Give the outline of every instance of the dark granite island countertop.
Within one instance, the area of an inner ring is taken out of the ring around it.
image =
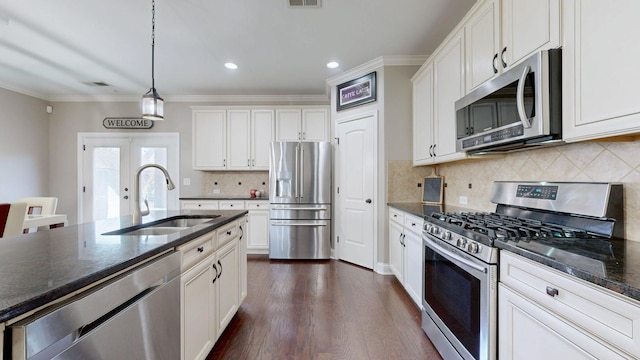
[[[210,222],[168,235],[138,235],[134,236],[116,235],[101,235],[107,232],[132,226],[131,216],[111,219],[0,239],[0,323],[21,315],[81,289],[98,281],[207,233],[244,215],[247,211],[224,210],[196,211],[184,210],[182,211],[153,211],[150,215],[143,218],[144,223],[181,215],[222,215]]]

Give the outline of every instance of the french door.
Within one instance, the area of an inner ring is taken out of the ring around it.
[[[116,217],[130,215],[134,207],[133,197],[134,193],[133,185],[136,169],[144,164],[155,163],[167,168],[175,184],[179,186],[179,134],[152,133],[147,135],[131,134],[111,134],[95,133],[93,134],[79,134],[80,151],[81,151],[79,171],[79,222],[87,222]],[[147,199],[150,210],[178,209],[179,190],[168,191],[163,173],[156,169],[150,168],[143,171],[140,178],[140,200]]]

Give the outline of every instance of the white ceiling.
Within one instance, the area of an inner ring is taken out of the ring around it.
[[[381,56],[430,54],[475,2],[475,0],[322,0],[321,8],[289,8],[286,0],[156,0],[155,83],[162,97],[221,95],[326,95],[326,79]],[[0,0],[0,87],[54,101],[98,97],[139,97],[151,87],[151,0]],[[227,61],[237,62],[239,69],[231,71],[222,66]],[[328,69],[325,65],[330,61],[340,62],[340,68]],[[107,87],[94,86],[93,82],[107,82]]]

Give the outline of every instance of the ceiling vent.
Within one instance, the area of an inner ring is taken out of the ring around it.
[[[288,2],[289,7],[298,8],[317,8],[321,7],[321,0],[287,0]]]
[[[110,85],[104,82],[100,81],[95,81],[93,82],[85,82],[84,84],[91,86],[105,87],[109,87]]]

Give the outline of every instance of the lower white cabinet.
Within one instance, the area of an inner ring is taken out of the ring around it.
[[[245,299],[247,295],[247,285],[248,281],[247,276],[247,240],[248,236],[247,227],[247,215],[238,221],[238,229],[239,233],[238,238],[238,242],[240,265],[239,276],[240,274],[239,299],[240,305]]]
[[[422,238],[421,234],[423,225],[423,219],[419,217],[401,211],[394,208],[389,208],[389,265],[392,272],[402,284],[409,295],[419,308],[422,308]]]
[[[205,359],[219,337],[232,319],[246,295],[246,256],[244,252],[245,241],[243,235],[246,220],[242,218],[226,225],[177,248],[182,253],[183,271],[181,278],[181,323],[182,360]]]
[[[498,331],[500,359],[636,359],[640,357],[640,303],[631,299],[506,251],[500,251],[500,278],[498,300],[499,316]]]
[[[254,254],[266,254],[269,250],[269,200],[249,200],[245,201],[241,200],[181,200],[181,209],[188,210],[248,210],[249,212],[246,225],[244,229],[246,238],[246,243],[247,253]]]

